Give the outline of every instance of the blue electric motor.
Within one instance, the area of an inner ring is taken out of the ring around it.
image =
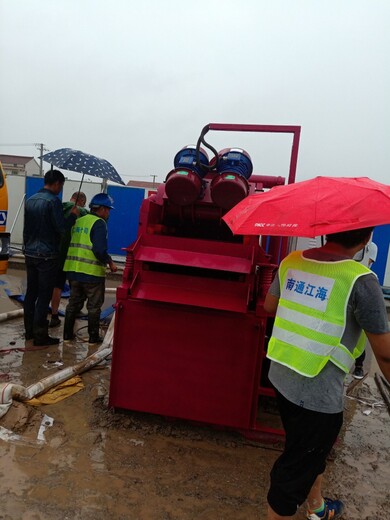
[[[187,168],[195,172],[202,178],[207,174],[207,169],[203,170],[197,163],[196,154],[196,146],[192,145],[188,145],[180,150],[176,155],[174,159],[174,167],[178,169],[179,168]],[[209,164],[209,160],[206,151],[200,147],[199,154],[200,163],[206,166],[210,165]]]
[[[199,197],[202,191],[202,179],[207,173],[207,169],[202,169],[197,160],[196,147],[193,145],[188,145],[180,150],[176,155],[174,159],[174,165],[175,169],[168,174],[165,181],[165,191],[168,198],[172,203],[182,206],[193,204]],[[200,148],[199,153],[200,164],[208,166],[209,162],[208,156],[204,149]]]
[[[219,161],[217,170],[218,174],[222,174],[227,172],[231,173],[235,173],[243,177],[248,180],[251,175],[253,171],[253,165],[251,159],[249,155],[245,150],[237,148],[230,148],[228,149],[224,149],[219,152]]]
[[[249,186],[247,181],[250,177],[253,171],[253,165],[250,156],[245,150],[237,148],[228,148],[221,150],[218,154],[218,159],[217,174],[213,179],[211,183],[210,190],[212,199],[216,205],[224,209],[230,209],[234,206],[249,194]]]

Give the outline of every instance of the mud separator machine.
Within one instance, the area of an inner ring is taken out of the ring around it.
[[[254,438],[261,433],[280,433],[280,429],[267,422],[265,400],[272,398],[274,394],[267,377],[268,365],[265,355],[272,322],[263,308],[264,299],[279,263],[287,251],[287,238],[278,237],[234,236],[222,219],[225,213],[246,196],[285,183],[285,178],[252,174],[252,162],[248,152],[239,148],[224,149],[218,152],[204,140],[208,131],[284,133],[293,134],[288,183],[294,182],[296,169],[300,131],[298,126],[241,125],[235,124],[209,124],[203,129],[196,146],[186,146],[175,155],[173,168],[155,194],[144,200],[141,206],[138,239],[126,249],[126,262],[122,281],[116,292],[116,312],[109,403],[112,408],[146,412],[234,429]],[[213,157],[210,161],[205,148],[211,150]]]

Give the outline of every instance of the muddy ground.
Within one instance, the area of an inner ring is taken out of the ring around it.
[[[84,387],[80,392],[56,404],[33,407],[15,403],[7,415],[0,420],[0,426],[15,433],[12,439],[0,440],[0,519],[5,520],[149,520],[214,520],[265,519],[269,469],[280,452],[280,445],[248,441],[237,434],[140,413],[115,413],[108,408],[110,365],[104,362],[102,367],[93,369],[82,375]],[[347,504],[346,520],[377,520],[390,518],[390,419],[386,407],[373,407],[366,403],[382,401],[373,379],[369,377],[355,389],[353,395],[362,401],[347,399],[344,429],[328,466],[325,490],[328,495],[342,498]],[[80,339],[72,346],[30,350],[31,342],[24,342],[22,318],[0,323],[0,379],[28,386],[58,369],[58,361],[69,367],[95,351]],[[44,414],[53,419],[53,425],[44,431],[44,441],[38,441],[37,436]],[[305,517],[303,509],[297,515],[297,520]],[[56,334],[61,335],[61,329],[55,329]]]

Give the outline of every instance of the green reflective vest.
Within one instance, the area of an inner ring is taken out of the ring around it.
[[[82,273],[98,277],[105,277],[106,266],[97,259],[92,250],[92,244],[90,235],[93,224],[101,218],[92,214],[88,214],[78,219],[77,219],[72,229],[71,241],[68,250],[63,270]]]
[[[347,306],[354,284],[359,277],[373,273],[368,268],[353,260],[345,260],[333,262],[324,262],[304,258],[301,251],[292,252],[280,265],[279,276],[281,293],[272,334],[268,347],[267,358],[282,364],[307,377],[314,377],[323,369],[329,360],[346,373],[350,371],[356,358],[363,352],[365,344],[365,333],[361,333],[352,352],[341,343],[346,324]]]

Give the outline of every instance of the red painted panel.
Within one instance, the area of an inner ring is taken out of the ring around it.
[[[208,423],[245,429],[251,427],[251,417],[253,398],[257,393],[256,375],[261,357],[258,352],[259,346],[259,327],[253,315],[226,312],[180,305],[161,304],[154,302],[127,300],[118,304],[116,318],[110,394],[110,405],[114,407],[147,412]]]
[[[138,273],[131,287],[131,294],[133,298],[183,304],[188,305],[225,310],[244,313],[247,311],[250,287],[247,282],[237,282],[208,278],[210,279],[186,275],[176,275],[172,273],[165,273],[149,271],[143,271]]]

